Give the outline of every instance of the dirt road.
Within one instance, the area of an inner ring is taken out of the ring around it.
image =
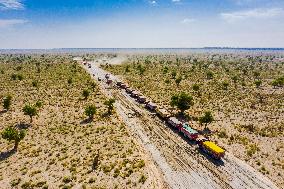
[[[169,127],[152,113],[148,112],[143,105],[138,103],[122,90],[119,89],[114,86],[109,87],[103,79],[100,83],[101,88],[107,95],[116,99],[116,108],[118,113],[130,129],[133,135],[149,153],[157,166],[163,174],[164,179],[170,188],[179,189],[194,188],[199,189],[203,188],[214,189],[223,188],[246,189],[250,188],[257,189],[278,188],[270,180],[244,162],[227,153],[225,157],[222,161],[215,161],[208,157],[203,153],[199,151],[196,145],[188,141],[177,132]],[[96,79],[100,77],[104,79],[105,71],[99,68],[99,62],[92,62],[92,69],[85,67],[88,72]],[[116,80],[116,76],[111,76],[112,79]]]

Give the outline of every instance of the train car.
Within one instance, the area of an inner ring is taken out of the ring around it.
[[[200,149],[204,151],[204,152],[208,154],[215,159],[219,160],[224,157],[225,153],[225,150],[223,149],[213,142],[202,136],[202,137],[199,138],[199,136],[196,140],[197,143]]]
[[[190,127],[188,123],[185,123],[181,126],[183,127],[180,127],[179,131],[184,134],[185,137],[191,140],[196,140],[198,136],[198,131],[197,131],[194,129]]]
[[[167,122],[168,122],[168,124],[177,129],[180,129],[182,126],[182,122],[181,122],[175,117],[170,117]]]
[[[110,78],[110,74],[105,74],[105,78],[108,79]]]
[[[109,85],[113,83],[114,82],[110,79],[109,80],[108,78],[106,83]]]
[[[137,91],[132,91],[131,96],[131,97],[136,98],[140,95],[139,94]]]
[[[125,89],[129,88],[128,85],[127,85],[123,83],[120,85],[120,88]]]
[[[141,103],[146,103],[147,99],[145,96],[141,95],[137,97],[138,102]]]
[[[118,87],[121,87],[122,83],[121,81],[117,81],[116,84]]]
[[[166,119],[170,117],[171,115],[167,110],[163,108],[160,108],[156,110],[158,116],[162,118],[162,119]]]
[[[153,111],[155,111],[157,107],[157,105],[151,102],[148,102],[145,107],[150,110]]]
[[[131,91],[135,91],[134,90],[130,88],[126,88],[126,92],[130,94],[133,92]]]

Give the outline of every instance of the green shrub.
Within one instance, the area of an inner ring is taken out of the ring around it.
[[[188,109],[192,106],[193,106],[194,102],[193,101],[193,97],[186,93],[182,92],[178,94],[172,96],[171,101],[171,106],[176,106],[183,114],[184,112],[184,111]]]
[[[30,117],[30,121],[32,124],[33,120],[33,116],[39,115],[38,114],[38,112],[35,106],[27,105],[25,105],[23,109],[24,114],[29,116]]]
[[[25,137],[26,133],[24,130],[22,130],[18,131],[18,130],[12,127],[9,127],[5,129],[1,134],[3,139],[5,139],[9,141],[14,141],[14,150],[17,150],[18,149],[18,145],[21,140]]]
[[[86,107],[85,110],[85,115],[89,116],[89,119],[93,119],[94,115],[95,115],[97,110],[95,106],[94,105],[90,105]]]
[[[5,97],[3,101],[3,108],[7,110],[9,110],[9,109],[11,105],[12,97],[13,96],[9,95]]]
[[[90,93],[90,91],[86,89],[84,89],[82,93],[83,96],[85,100],[89,97]]]
[[[247,155],[250,156],[250,157],[258,151],[260,150],[258,146],[256,144],[252,144],[248,146],[247,149]]]
[[[144,175],[141,175],[140,179],[139,177],[139,183],[143,183],[144,184],[147,179],[148,178]]]

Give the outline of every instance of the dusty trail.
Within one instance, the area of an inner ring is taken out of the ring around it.
[[[137,138],[140,142],[150,154],[155,163],[162,172],[166,181],[170,188],[206,188],[210,189],[225,188],[247,189],[248,188],[263,189],[270,188],[272,189],[277,188],[270,180],[255,170],[244,162],[236,158],[228,152],[222,162],[218,161],[214,161],[206,156],[205,154],[200,153],[196,146],[182,137],[174,130],[169,127],[163,122],[130,97],[123,91],[114,87],[107,86],[103,80],[101,83],[101,89],[108,95],[116,99],[116,108],[118,113],[131,130],[133,136]],[[106,72],[99,68],[99,61],[96,63],[92,63],[92,68],[90,69],[86,68],[90,74],[95,75],[95,78],[99,77],[103,78]],[[116,79],[113,75],[111,79]]]

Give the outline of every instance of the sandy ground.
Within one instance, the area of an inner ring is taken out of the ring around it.
[[[170,188],[190,188],[237,188],[235,189],[246,188],[277,188],[276,185],[263,175],[244,162],[234,157],[232,154],[228,153],[221,162],[216,162],[206,156],[197,150],[196,146],[183,138],[175,131],[171,129],[163,122],[144,109],[144,108],[119,89],[107,86],[101,81],[101,86],[104,92],[116,98],[116,106],[118,113],[127,125],[132,131],[132,135],[136,137],[144,147],[151,155],[152,158],[156,163],[162,172],[166,181]],[[92,62],[92,69],[87,69],[91,74],[95,74],[95,78],[99,77],[103,77],[106,72],[99,68],[100,61]]]
[[[184,56],[188,59],[198,58],[200,63],[185,62],[182,56],[170,55],[137,56],[131,57],[127,64],[111,66],[102,66],[102,68],[118,75],[120,79],[129,84],[132,88],[141,92],[160,106],[172,110],[174,114],[177,110],[169,105],[172,95],[184,91],[194,97],[194,105],[185,113],[192,118],[191,125],[196,129],[202,132],[205,127],[198,122],[198,118],[203,115],[205,110],[209,110],[213,113],[214,121],[207,126],[211,132],[210,139],[217,143],[238,158],[243,160],[261,173],[270,178],[278,187],[284,187],[284,162],[283,158],[284,150],[283,146],[284,144],[283,126],[284,120],[284,88],[271,86],[272,80],[284,75],[284,68],[283,63],[277,62],[265,61],[272,58],[263,55],[259,56],[264,61],[249,61],[240,54],[219,55],[215,55],[217,61],[211,62],[212,60],[208,54],[194,54],[196,55]],[[214,73],[214,79],[206,79],[206,73],[209,70]],[[262,82],[261,87],[257,88],[254,82],[260,78]],[[223,90],[222,83],[222,82],[227,81],[229,85],[227,90]],[[146,69],[144,73],[140,75],[138,67],[140,65]],[[192,89],[194,84],[198,84],[200,88],[198,93]],[[184,77],[178,86],[176,80],[180,76]],[[234,75],[238,76],[238,80],[235,84],[232,79]],[[258,72],[261,75],[258,79],[253,75]],[[172,75],[175,70],[177,75],[174,79]],[[180,62],[178,64],[175,58],[179,58]],[[253,56],[251,53],[246,56]]]
[[[5,70],[0,76],[0,99],[10,93],[13,97],[11,109],[7,112],[1,110],[0,119],[0,131],[8,126],[15,126],[26,129],[27,135],[20,143],[18,152],[12,154],[13,143],[0,138],[0,189],[35,188],[49,188],[53,189],[62,188],[145,188],[165,188],[161,173],[140,144],[131,136],[128,128],[115,113],[108,117],[101,116],[107,111],[103,103],[108,98],[102,94],[97,86],[94,88],[90,86],[91,78],[84,70],[77,65],[56,62],[57,58],[52,57],[53,64],[40,63],[41,73],[37,72],[37,65],[28,63],[16,64],[11,63],[5,64],[0,64],[0,70]],[[43,106],[31,125],[29,122],[29,117],[23,114],[22,109],[25,104],[33,104],[38,100],[42,102]],[[87,121],[87,116],[84,115],[84,108],[91,103],[97,107],[97,114],[92,122]],[[91,95],[86,100],[82,99],[82,90],[91,87]],[[11,73],[22,74],[24,79],[20,81],[11,79]],[[99,155],[99,163],[96,169],[92,168],[95,155]],[[32,81],[38,80],[38,87],[32,87]],[[71,85],[67,81],[71,76],[73,80]],[[19,71],[15,71],[19,65],[23,66]],[[63,58],[59,60],[69,61]]]

